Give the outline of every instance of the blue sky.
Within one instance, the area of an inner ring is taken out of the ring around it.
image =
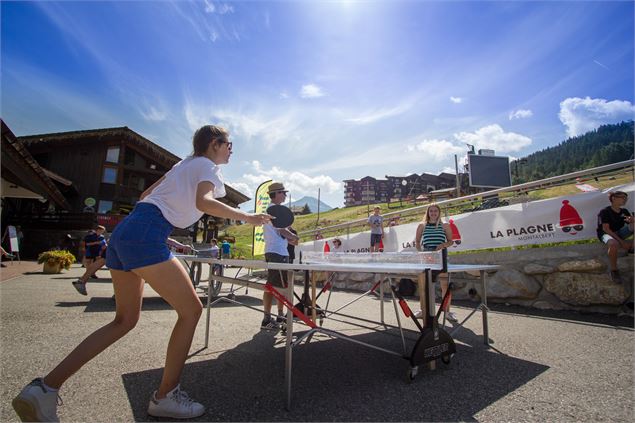
[[[343,205],[343,180],[426,172],[435,174],[454,170],[454,154],[464,157],[468,144],[496,150],[497,155],[521,157],[605,124],[634,117],[634,2],[579,2],[279,1],[223,2],[207,1],[83,2],[1,2],[2,117],[17,135],[127,126],[183,158],[191,152],[191,136],[197,127],[210,123],[224,125],[231,131],[235,155],[223,171],[228,183],[251,196],[259,183],[271,178],[285,182],[294,200],[306,195],[316,196],[320,186],[323,200],[334,207]]]

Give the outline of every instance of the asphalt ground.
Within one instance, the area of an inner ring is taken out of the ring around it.
[[[605,421],[635,421],[633,378],[634,334],[632,317],[535,310],[492,305],[488,320],[493,349],[483,345],[480,311],[455,336],[457,352],[449,366],[439,363],[436,370],[422,369],[413,383],[407,383],[408,362],[401,358],[338,339],[317,336],[293,350],[293,408],[285,411],[284,368],[284,336],[259,330],[262,314],[236,305],[221,303],[212,310],[210,347],[204,350],[205,312],[200,321],[182,379],[182,388],[207,407],[207,413],[195,421]],[[1,341],[0,364],[2,382],[0,421],[18,421],[10,401],[30,379],[45,374],[90,333],[113,319],[115,307],[108,271],[100,270],[101,279],[88,284],[89,297],[80,296],[70,284],[83,270],[78,265],[59,275],[45,275],[36,270],[0,283]],[[141,321],[132,332],[82,368],[59,391],[65,405],[58,408],[61,421],[113,422],[118,421],[163,421],[146,415],[149,397],[159,384],[168,339],[176,317],[175,312],[146,285]],[[370,329],[351,326],[328,319],[323,326],[340,330],[356,339],[399,351],[402,345],[397,330],[374,325]],[[379,299],[367,297],[345,309],[347,314],[378,320]],[[237,299],[261,309],[261,291],[240,292]],[[329,309],[354,299],[359,293],[338,291],[330,299]],[[453,308],[460,318],[466,317],[475,303],[460,303]],[[385,302],[387,323],[396,322],[391,303]],[[416,329],[412,321],[404,321],[406,328]],[[418,334],[411,330],[408,335],[413,341]],[[416,308],[414,297],[409,303]]]

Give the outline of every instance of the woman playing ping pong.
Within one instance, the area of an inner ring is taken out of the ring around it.
[[[449,225],[444,223],[441,218],[441,211],[438,205],[432,203],[427,209],[424,221],[417,227],[415,239],[415,244],[418,251],[443,251],[444,269],[447,262],[447,248],[453,245],[453,236],[452,231]],[[450,312],[450,305],[448,302],[446,311],[448,320],[454,323],[458,321],[454,313]],[[447,278],[443,278],[441,282],[442,297],[444,297],[448,287],[448,282]],[[437,282],[442,271],[436,270],[432,270],[432,284]]]
[[[225,196],[224,184],[219,165],[228,163],[233,150],[227,130],[208,124],[195,132],[193,139],[193,154],[178,163],[154,184],[141,194],[141,198],[130,215],[117,225],[110,239],[106,263],[111,272],[116,301],[116,314],[112,322],[94,332],[76,347],[62,362],[43,378],[37,378],[27,385],[13,401],[13,407],[23,421],[58,421],[57,412],[58,390],[66,380],[84,365],[135,327],[140,315],[144,280],[176,310],[178,317],[168,344],[165,365],[160,385],[151,398],[148,409],[149,415],[177,419],[198,417],[205,412],[204,406],[192,400],[180,387],[180,377],[202,309],[202,305],[184,268],[169,250],[166,241],[174,227],[185,228],[193,224],[205,213],[219,217],[241,220],[253,225],[269,223],[271,216],[264,214],[249,214],[225,205],[216,199]]]

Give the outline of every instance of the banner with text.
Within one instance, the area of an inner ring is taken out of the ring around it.
[[[268,189],[272,182],[272,179],[261,184],[257,189],[255,195],[255,200],[254,213],[258,214],[261,213],[265,213],[270,204],[271,200],[268,193]],[[261,255],[265,253],[264,231],[262,226],[255,226],[253,230],[252,256]]]
[[[626,192],[629,196],[626,208],[633,214],[634,204],[635,182],[601,191],[592,191],[555,198],[505,206],[494,209],[465,213],[443,219],[445,223],[449,223],[453,233],[454,244],[448,251],[474,250],[589,239],[596,238],[597,216],[600,210],[610,205],[608,198],[609,192],[617,190]],[[383,242],[385,252],[411,251],[415,249],[414,241],[416,229],[419,222],[402,225],[386,227]],[[337,237],[342,240],[342,250],[349,252],[369,252],[370,232],[366,231]],[[325,242],[329,242],[329,248],[333,248],[332,237],[303,243],[298,247],[300,251],[323,251]]]

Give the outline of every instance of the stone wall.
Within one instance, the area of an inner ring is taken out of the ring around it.
[[[608,272],[608,258],[606,254],[606,247],[599,243],[545,248],[538,248],[497,252],[485,252],[469,254],[450,255],[450,263],[465,264],[497,264],[501,266],[500,270],[488,273],[488,302],[513,304],[542,309],[571,310],[604,313],[621,313],[626,302],[632,302],[634,255],[621,255],[618,260],[618,266],[623,280],[623,284],[616,284],[610,280]],[[456,299],[480,301],[481,289],[478,272],[471,273],[453,273],[450,278],[456,287],[452,297]],[[360,274],[338,274],[335,278],[335,287],[368,290],[373,284],[373,280],[366,275]],[[437,296],[440,297],[440,289],[437,285]]]

